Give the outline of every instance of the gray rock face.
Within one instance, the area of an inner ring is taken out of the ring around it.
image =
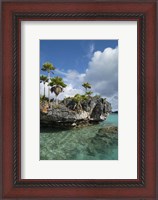
[[[58,105],[52,104],[52,108],[49,108],[45,113],[41,108],[40,117],[41,126],[48,125],[56,127],[73,127],[80,126],[91,123],[95,122],[96,123],[106,119],[107,115],[111,112],[111,104],[104,99],[102,98],[91,97],[87,100],[82,101],[84,102],[80,102],[80,109],[76,111],[76,104],[73,100],[69,99],[67,99],[63,101]]]

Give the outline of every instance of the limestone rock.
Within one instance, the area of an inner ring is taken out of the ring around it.
[[[76,103],[73,99],[69,98],[66,99],[61,102],[60,101],[58,105],[55,105],[52,101],[51,104],[48,109],[48,104],[46,105],[44,104],[43,107],[41,103],[40,110],[40,122],[41,126],[48,125],[56,127],[78,127],[82,126],[86,124],[95,123],[97,123],[106,119],[107,115],[111,112],[111,104],[104,99],[99,97],[89,97],[88,99],[81,102],[80,103],[76,110]]]

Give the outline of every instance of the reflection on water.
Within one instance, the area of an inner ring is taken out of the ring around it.
[[[114,140],[110,142],[109,141],[109,137],[108,139],[101,137],[100,138],[97,134],[99,129],[103,127],[109,126],[118,126],[118,115],[116,114],[110,114],[107,119],[107,120],[96,125],[89,126],[80,128],[76,128],[67,130],[57,130],[45,129],[41,129],[40,138],[40,159],[43,160],[117,160],[118,158],[118,137]]]

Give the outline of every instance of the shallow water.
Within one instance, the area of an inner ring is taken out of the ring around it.
[[[118,126],[118,114],[111,114],[106,118],[108,119],[96,125],[89,126],[80,128],[75,128],[67,130],[57,130],[45,129],[41,129],[40,138],[40,159],[43,160],[117,160],[118,158],[118,140],[114,142],[110,145],[107,145],[106,142],[95,135],[97,134],[99,129],[103,127],[110,126],[108,125]]]

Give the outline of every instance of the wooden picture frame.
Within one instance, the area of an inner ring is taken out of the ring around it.
[[[59,2],[61,3],[53,2],[2,2],[2,52],[3,50],[2,62],[2,151],[3,155],[2,160],[2,182],[3,186],[2,195],[2,199],[13,198],[58,198],[102,198],[115,199],[119,198],[148,199],[156,199],[157,195],[156,189],[157,185],[156,180],[156,118],[156,1],[147,1],[134,2],[130,1],[118,2],[102,2]],[[21,179],[21,151],[21,109],[20,107],[21,103],[20,99],[21,95],[21,78],[20,74],[21,70],[20,66],[21,62],[20,29],[20,22],[23,20],[62,20],[66,21],[71,20],[121,20],[125,21],[136,20],[138,24],[138,178],[133,180],[112,180],[96,179],[92,180],[88,179],[78,180],[43,180],[45,179],[37,180]]]

